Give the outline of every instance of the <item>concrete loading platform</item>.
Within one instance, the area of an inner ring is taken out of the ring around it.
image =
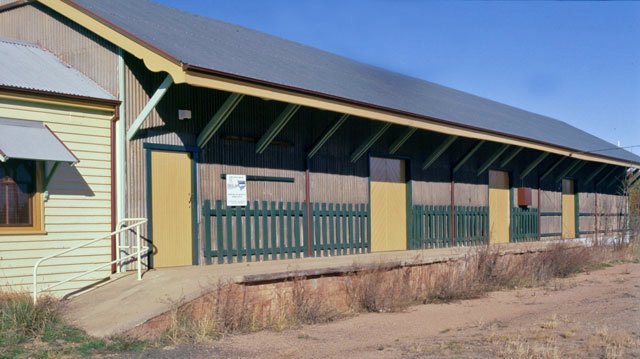
[[[90,335],[102,337],[123,333],[167,312],[178,302],[186,303],[212,291],[221,283],[255,284],[256,283],[282,281],[302,277],[312,277],[338,275],[377,268],[394,268],[429,264],[454,260],[473,253],[481,247],[453,247],[446,248],[376,253],[316,258],[297,259],[217,265],[167,268],[145,272],[142,281],[137,281],[133,272],[113,278],[102,285],[65,301],[65,317],[73,324],[83,329]],[[503,253],[521,253],[541,251],[554,242],[531,242],[503,245],[495,248]]]

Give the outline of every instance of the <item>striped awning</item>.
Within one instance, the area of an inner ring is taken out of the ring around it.
[[[65,145],[44,123],[37,121],[30,121],[4,118],[0,118],[0,162],[5,162],[11,159],[19,159],[49,161],[76,164],[79,160]]]

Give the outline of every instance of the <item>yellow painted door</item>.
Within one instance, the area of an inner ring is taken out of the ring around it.
[[[575,200],[574,181],[567,179],[563,179],[562,186],[562,238],[575,238],[575,230],[576,226],[575,219]]]
[[[192,180],[191,175],[191,160],[188,153],[169,151],[155,151],[151,152],[151,180],[153,263],[154,267],[160,267],[183,266],[192,264],[192,234],[191,187]]]
[[[371,177],[370,190],[371,224],[371,248],[372,252],[407,250],[407,191],[405,161],[397,159],[379,158],[372,157],[370,163],[370,173]]]
[[[509,177],[508,173],[503,171],[495,171],[491,170],[489,173],[489,224],[490,228],[489,235],[489,240],[491,244],[505,243],[509,243],[510,209],[510,200]]]

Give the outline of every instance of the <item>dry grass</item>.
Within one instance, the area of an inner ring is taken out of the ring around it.
[[[214,339],[230,333],[245,333],[268,329],[273,330],[280,330],[307,324],[321,323],[331,321],[342,315],[326,301],[326,297],[317,289],[312,289],[304,278],[298,278],[289,282],[281,283],[277,289],[267,294],[259,291],[257,287],[220,283],[213,292],[195,301],[185,304],[176,303],[170,314],[170,322],[162,337],[173,344],[201,342],[206,339]]]
[[[0,348],[7,348],[13,347],[34,339],[41,340],[43,337],[48,336],[61,325],[58,313],[58,302],[50,298],[42,298],[37,305],[34,305],[28,295],[20,293],[0,293]]]
[[[172,343],[196,342],[230,333],[244,333],[267,329],[278,330],[309,324],[328,322],[349,314],[361,312],[392,312],[404,310],[410,305],[478,298],[491,291],[521,287],[541,286],[554,278],[570,276],[579,272],[596,268],[602,263],[620,260],[629,260],[633,251],[631,246],[572,247],[558,243],[545,251],[521,254],[504,254],[497,248],[487,246],[478,248],[475,252],[458,261],[421,266],[386,269],[380,268],[339,277],[340,290],[330,291],[322,285],[315,289],[307,278],[298,278],[288,282],[274,284],[267,290],[254,286],[231,284],[219,284],[214,291],[196,301],[182,305],[177,303],[171,313],[169,325],[163,337]],[[510,351],[518,357],[522,352],[525,357],[554,357],[555,350],[527,347],[514,342]],[[553,326],[553,319],[543,325]]]
[[[352,307],[355,311],[386,312],[402,310],[410,305],[422,303],[447,302],[457,300],[479,298],[491,291],[514,288],[539,286],[554,278],[562,278],[594,267],[599,263],[626,258],[629,249],[625,247],[572,247],[562,244],[557,244],[543,252],[520,254],[501,254],[499,249],[486,246],[478,248],[475,252],[456,262],[418,267],[412,267],[388,270],[376,270],[358,273],[345,282],[345,289]]]

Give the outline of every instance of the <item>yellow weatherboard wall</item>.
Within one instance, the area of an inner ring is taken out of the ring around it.
[[[44,207],[44,233],[18,235],[14,234],[0,235],[0,291],[15,290],[13,291],[30,290],[33,264],[40,258],[110,233],[111,229],[111,191],[110,134],[112,111],[41,101],[34,101],[0,97],[0,117],[39,121],[46,123],[50,128],[81,161],[74,167],[61,163],[48,186],[49,199],[45,202],[41,195],[41,203]],[[68,257],[45,262],[39,271],[39,283],[47,284],[61,280],[111,260],[111,239],[107,238],[98,243],[72,253]],[[91,284],[110,275],[110,267],[99,271],[55,288],[49,293],[58,296]]]
[[[403,250],[407,249],[407,187],[405,176],[405,161],[396,159],[371,158],[370,206],[371,210],[371,248],[372,252]]]
[[[192,230],[191,191],[191,160],[188,154],[184,152],[162,151],[153,150],[151,154],[152,223],[153,253],[153,267],[183,266],[192,264]]]
[[[575,215],[576,211],[575,204],[575,199],[574,182],[571,180],[563,179],[562,186],[562,238],[575,238],[576,226]]]
[[[489,218],[490,232],[489,239],[491,244],[504,243],[509,243],[510,211],[510,203],[509,176],[507,172],[490,170],[489,175]]]

